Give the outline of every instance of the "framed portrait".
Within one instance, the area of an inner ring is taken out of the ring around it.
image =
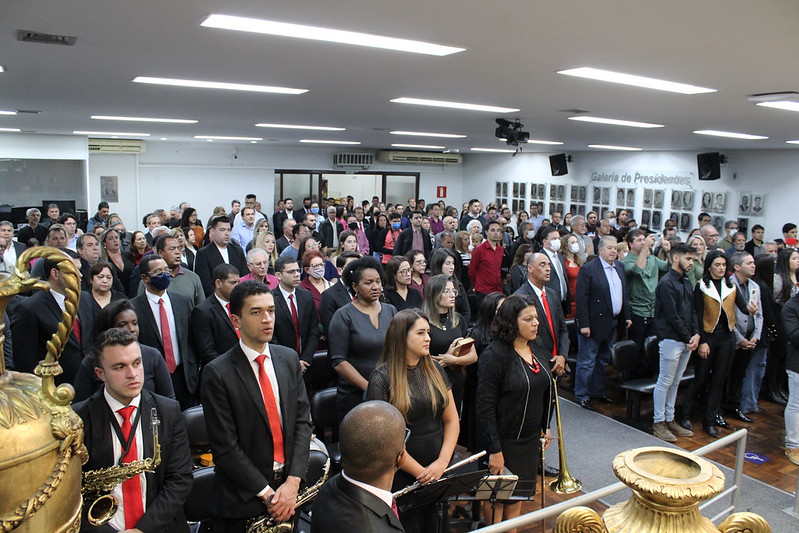
[[[635,204],[636,190],[632,188],[628,188],[626,193],[626,197],[627,207],[630,208],[634,208]]]
[[[682,208],[685,210],[692,210],[694,202],[694,192],[690,191],[684,191],[682,194]]]
[[[586,202],[587,194],[587,186],[580,186],[579,189],[579,201],[582,202]]]
[[[739,197],[739,215],[748,215],[751,213],[752,201],[752,195],[748,193],[741,193]]]
[[[679,213],[677,213],[671,212],[669,218],[675,225],[675,227],[679,227]]]
[[[565,186],[563,185],[558,185],[557,188],[557,200],[562,202],[565,198]]]
[[[578,197],[579,187],[574,185],[571,186],[570,197],[570,201],[574,202],[578,201]]]
[[[558,203],[556,207],[556,210],[562,214],[564,213],[564,204],[562,203]]]
[[[600,187],[593,187],[593,196],[592,194],[593,203],[596,204],[600,203],[601,197],[601,192],[602,192]]]
[[[654,208],[658,209],[662,209],[664,204],[664,199],[665,191],[660,189],[654,191],[654,197],[653,204]]]
[[[113,203],[119,202],[118,187],[118,176],[101,176],[101,192],[100,196],[102,201]]]
[[[607,205],[610,203],[610,187],[603,187],[602,190],[602,196],[601,203]]]
[[[714,216],[711,221],[711,225],[719,231],[719,233],[724,233],[724,228],[723,230],[724,222],[724,217],[722,216]]]
[[[586,212],[586,208],[584,204],[582,204],[578,206],[577,213],[578,215],[585,216]]]
[[[600,211],[600,207],[597,205],[593,205],[591,209],[593,212],[597,213],[597,216],[599,216]]]
[[[538,199],[544,200],[543,199],[545,198],[546,194],[546,185],[544,184],[538,184],[537,189],[538,194],[537,195]]]
[[[624,188],[617,188],[617,196],[616,203],[617,207],[621,207],[625,205],[626,191]]]
[[[644,193],[643,202],[644,208],[648,208],[652,206],[653,196],[653,190],[651,189],[644,189]]]
[[[671,209],[681,209],[682,205],[682,191],[674,190],[671,196]]]
[[[688,213],[682,213],[680,216],[680,222],[679,226],[681,232],[689,232],[691,228],[691,215]]]
[[[737,220],[738,226],[738,231],[748,235],[749,219],[744,217],[744,218],[739,217]]]
[[[575,204],[570,204],[569,210],[569,214],[570,212],[572,216],[576,215],[578,211],[578,206]]]
[[[711,208],[708,210],[717,213],[724,213],[726,209],[727,204],[726,193],[709,193],[712,194],[712,201]]]
[[[708,212],[712,210],[713,206],[713,193],[708,191],[703,191],[701,199],[701,204],[700,209],[703,211]]]
[[[556,200],[557,190],[557,188],[553,185],[554,186],[550,186],[550,192],[549,196],[550,200]]]
[[[651,210],[643,210],[641,216],[641,222],[640,220],[641,225],[645,225],[648,229],[649,228],[651,224],[652,212]]]
[[[550,202],[548,208],[548,213],[551,218],[552,214],[556,209],[556,204],[552,202]]]
[[[655,230],[660,230],[662,225],[662,215],[661,211],[655,210],[652,214],[652,219],[650,229]]]
[[[765,194],[752,194],[751,203],[751,216],[765,216]]]

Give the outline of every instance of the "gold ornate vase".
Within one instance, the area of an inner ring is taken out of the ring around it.
[[[0,315],[14,295],[33,289],[49,290],[49,284],[28,276],[27,263],[34,258],[46,258],[56,262],[67,283],[65,310],[58,328],[47,345],[47,353],[36,368],[35,375],[6,370],[3,351],[4,325],[0,320],[0,532],[19,531],[42,533],[78,531],[80,523],[81,501],[81,466],[87,459],[81,420],[69,407],[75,391],[68,384],[55,387],[54,378],[62,372],[58,358],[69,335],[80,295],[80,276],[72,260],[55,248],[34,248],[26,251],[20,256],[14,273],[0,273]]]
[[[720,493],[724,488],[724,475],[717,467],[708,461],[683,450],[661,447],[645,447],[626,451],[616,456],[613,462],[614,473],[626,485],[632,489],[633,495],[629,500],[612,506],[601,517],[592,509],[585,507],[575,507],[561,514],[557,520],[553,532],[558,533],[704,533],[732,532],[766,533],[771,531],[766,521],[755,513],[734,513],[718,527],[699,513],[699,503]]]

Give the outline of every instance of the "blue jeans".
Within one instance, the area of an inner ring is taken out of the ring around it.
[[[786,436],[785,444],[787,449],[794,449],[799,448],[799,374],[790,370],[786,370],[788,377],[789,395],[789,399],[784,412]]]
[[[674,411],[679,384],[690,359],[690,352],[686,347],[685,343],[669,339],[664,339],[659,342],[659,349],[660,369],[653,395],[654,423],[674,420]]]
[[[756,346],[753,351],[751,358],[745,372],[741,393],[739,409],[742,413],[749,413],[754,411],[757,407],[757,400],[760,392],[761,386],[766,370],[766,365],[768,346]]]
[[[574,394],[578,401],[588,400],[592,397],[599,397],[604,395],[607,381],[605,368],[610,362],[613,345],[612,339],[601,341],[597,340],[593,337],[586,337],[578,332],[578,348],[575,378]]]

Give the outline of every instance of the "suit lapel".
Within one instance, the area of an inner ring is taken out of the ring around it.
[[[159,329],[157,324],[151,307],[146,295],[145,293],[141,302],[142,317],[147,326],[152,330],[154,338],[158,340],[158,345],[154,346],[160,350],[158,351],[163,351],[163,344]]]
[[[291,377],[284,364],[284,360],[282,354],[275,352],[274,347],[270,347],[270,351],[277,380],[279,384],[279,397],[282,417],[286,418],[288,410],[288,402],[289,386],[291,383]],[[284,427],[287,426],[285,418],[282,422]]]
[[[391,509],[381,499],[365,490],[351,483],[341,476],[338,479],[338,484],[341,491],[351,499],[363,505],[380,517],[386,517],[391,525],[400,531],[404,531],[403,527],[399,519]]]
[[[92,422],[91,441],[93,445],[90,454],[93,464],[99,467],[109,466],[114,464],[114,452],[112,448],[111,425],[110,417],[113,416],[110,408],[106,402],[101,388],[95,395],[89,410]]]
[[[250,364],[240,347],[236,346],[232,359],[238,376],[242,382],[247,393],[251,398],[268,429],[269,425],[262,395]]]
[[[235,332],[235,328],[232,323],[228,315],[226,310],[222,307],[220,303],[214,295],[211,305],[212,312],[217,314],[222,321],[227,324],[228,328]]]

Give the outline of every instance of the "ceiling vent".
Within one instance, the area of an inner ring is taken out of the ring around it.
[[[356,169],[367,170],[374,162],[374,154],[370,153],[348,153],[336,153],[333,157],[333,164],[335,168],[344,169]]]
[[[399,151],[380,151],[378,154],[378,159],[385,162],[406,163],[446,164],[458,164],[462,163],[462,157],[460,154],[446,153]]]
[[[98,138],[89,138],[88,143],[89,153],[108,153],[131,154],[137,154],[145,151],[145,145],[142,140],[134,139],[120,139]]]
[[[27,30],[17,30],[17,37],[18,41],[27,42],[32,42],[46,44],[73,46],[77,40],[77,36],[71,36],[51,34],[44,33]]]

